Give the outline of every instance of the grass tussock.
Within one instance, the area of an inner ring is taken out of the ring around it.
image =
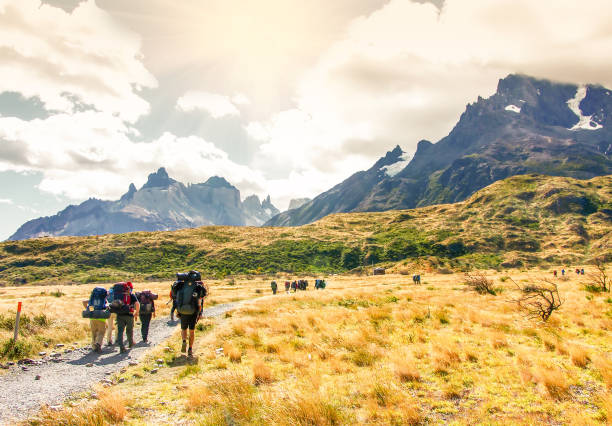
[[[585,347],[577,345],[572,345],[569,350],[570,357],[573,364],[581,368],[586,368],[590,361],[590,357],[589,352]]]
[[[395,373],[399,379],[403,382],[419,382],[421,379],[421,375],[416,365],[416,360],[409,358],[407,359],[396,359],[394,363]]]
[[[257,361],[252,367],[253,373],[253,383],[257,386],[268,384],[272,383],[274,381],[274,377],[271,368],[261,361]]]
[[[99,425],[116,424],[121,422],[126,418],[131,401],[125,398],[124,394],[120,392],[106,390],[101,392],[98,399],[95,403],[87,402],[75,407],[66,407],[59,410],[52,409],[48,407],[44,407],[36,418],[32,419],[29,423],[33,425],[49,425],[74,426]]]

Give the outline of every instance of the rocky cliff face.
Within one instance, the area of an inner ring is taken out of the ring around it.
[[[450,134],[434,144],[428,141],[420,141],[412,159],[398,147],[382,158],[369,170],[356,173],[343,182],[299,208],[278,215],[265,224],[271,226],[294,226],[312,222],[330,213],[358,211],[377,211],[408,208],[463,200],[478,190],[498,180],[518,174],[535,173],[557,176],[567,176],[584,179],[612,173],[612,92],[602,86],[561,84],[520,75],[511,75],[499,81],[496,93],[488,99],[479,98],[474,104],[469,104]]]
[[[261,225],[279,212],[271,203],[268,196],[262,205],[256,196],[247,197],[242,203],[239,190],[221,177],[212,177],[204,183],[186,185],[169,177],[165,169],[161,167],[157,172],[150,174],[146,183],[139,191],[132,183],[127,191],[118,201],[106,201],[91,199],[77,206],[70,206],[54,216],[35,219],[23,224],[10,239],[17,240],[46,236],[79,236],[138,231],[148,231],[171,230],[208,225]]]

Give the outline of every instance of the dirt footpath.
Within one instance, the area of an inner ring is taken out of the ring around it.
[[[104,347],[101,354],[93,353],[89,347],[70,351],[60,347],[53,352],[49,348],[49,354],[43,358],[43,362],[37,365],[14,365],[7,374],[0,376],[0,424],[9,424],[26,418],[45,404],[52,406],[60,404],[74,393],[85,391],[91,386],[143,357],[148,350],[169,338],[177,329],[178,322],[171,322],[166,318],[153,320],[150,325],[149,338],[150,343],[146,345],[141,342],[139,327],[134,329],[135,345],[127,354],[120,354],[118,347]],[[217,317],[235,308],[240,302],[221,304],[204,310],[203,317]]]

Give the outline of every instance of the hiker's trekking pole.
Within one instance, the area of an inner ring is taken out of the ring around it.
[[[14,332],[14,340],[15,344],[18,338],[19,325],[20,319],[20,315],[22,306],[22,302],[18,302],[18,306],[16,316]]]

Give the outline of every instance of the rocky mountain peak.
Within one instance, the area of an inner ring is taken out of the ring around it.
[[[133,183],[130,183],[128,190],[122,197],[121,195],[120,201],[123,202],[131,200],[136,192],[138,191]]]
[[[217,176],[211,176],[205,183],[205,185],[218,188],[233,188],[233,184],[232,186],[225,178]]]
[[[148,179],[144,186],[142,187],[143,189],[148,188],[162,188],[167,187],[176,182],[174,179],[170,178],[165,168],[161,166],[156,172],[149,174]]]

